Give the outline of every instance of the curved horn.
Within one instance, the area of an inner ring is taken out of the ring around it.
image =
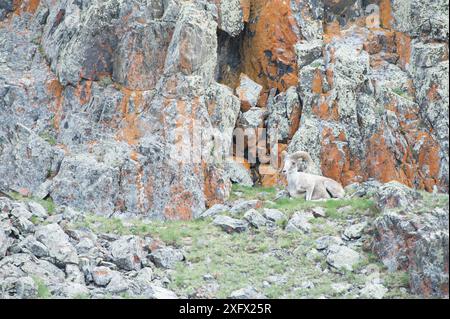
[[[299,151],[294,153],[290,155],[288,156],[294,160],[303,159],[307,161],[309,166],[313,165],[314,163],[309,153],[303,151]]]

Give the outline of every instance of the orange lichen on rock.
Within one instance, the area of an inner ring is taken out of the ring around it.
[[[321,164],[321,168],[323,175],[331,178],[342,183],[345,186],[354,182],[360,182],[361,175],[360,162],[358,159],[351,159],[351,155],[348,146],[339,146],[338,142],[346,142],[346,135],[342,132],[336,137],[331,128],[327,128],[322,131]]]
[[[402,170],[398,170],[396,166],[396,160],[393,153],[390,151],[382,132],[373,135],[368,141],[367,154],[367,170],[368,176],[376,179],[384,183],[394,180],[398,181],[406,185],[411,187],[412,185],[411,181],[407,178],[406,174]]]
[[[24,12],[32,14],[34,14],[39,6],[41,0],[14,0],[13,2],[13,6],[15,9],[14,13],[18,15],[19,15]]]
[[[431,103],[431,101],[435,101],[440,99],[440,94],[439,96],[438,90],[439,86],[435,83],[433,83],[428,91],[427,96],[428,99]]]
[[[142,108],[143,101],[142,100],[142,92],[138,91],[134,91],[123,89],[124,96],[122,100],[120,105],[120,109],[122,114],[122,119],[121,128],[119,131],[117,136],[119,140],[125,141],[131,145],[136,145],[142,134],[140,126],[140,121],[138,117],[139,108]],[[130,107],[131,101],[133,102],[134,107],[132,110]]]
[[[323,120],[328,120],[339,121],[339,115],[338,106],[336,101],[333,101],[329,107],[329,103],[323,98],[319,101],[319,105],[313,105],[312,110],[313,114],[314,114],[319,118]]]
[[[251,165],[247,160],[247,159],[240,157],[233,157],[228,159],[240,164],[243,165],[246,170],[250,170],[251,169]]]
[[[57,79],[55,79],[51,81],[46,86],[48,94],[54,98],[54,106],[51,110],[54,114],[53,123],[54,129],[59,130],[61,120],[62,116],[63,92],[64,88],[61,84]]]
[[[266,187],[271,187],[282,184],[279,182],[278,175],[279,174],[264,174],[266,175],[261,175],[261,186]]]
[[[323,82],[322,78],[322,74],[320,70],[318,68],[315,72],[314,77],[312,83],[312,92],[316,94],[318,94],[322,93]]]
[[[202,163],[203,175],[205,176],[204,185],[204,191],[206,203],[206,207],[210,207],[216,204],[220,204],[224,202],[229,196],[231,189],[231,183],[224,180],[217,170],[210,167],[204,162]]]
[[[376,54],[382,52],[385,54],[391,54],[396,53],[396,36],[395,32],[389,30],[381,29],[369,33],[364,43],[364,50],[371,54]]]
[[[243,14],[243,22],[248,22],[250,17],[250,4],[251,0],[240,0],[242,10]],[[227,0],[223,0],[225,1]]]
[[[265,187],[270,187],[278,185],[287,185],[287,181],[285,177],[280,173],[280,169],[283,164],[283,153],[287,148],[286,144],[279,143],[277,149],[278,150],[276,168],[271,164],[262,164],[258,166],[258,171],[260,178],[261,185]]]
[[[296,105],[293,109],[291,115],[290,114],[290,119],[291,125],[290,123],[288,139],[291,140],[294,136],[298,130],[300,126],[300,122],[302,111],[301,105]]]
[[[193,216],[192,210],[192,206],[193,200],[191,191],[185,190],[181,185],[177,184],[171,187],[170,194],[170,203],[165,207],[164,212],[164,216],[169,220],[182,220],[184,221],[191,220]]]
[[[281,0],[252,0],[250,7],[250,17],[248,27],[248,31],[251,36],[247,36],[244,40],[243,47],[243,71],[251,78],[263,86],[265,92],[272,88],[276,88],[281,92],[285,91],[291,86],[297,85],[298,80],[297,69],[297,59],[294,47],[298,40],[298,38],[294,31],[296,23],[291,11],[290,2]]]
[[[341,28],[338,21],[334,21],[323,25],[325,26],[324,27],[324,42],[327,43],[331,42],[334,38],[342,36],[341,35]]]
[[[380,5],[379,3],[380,11],[380,15],[381,25],[383,28],[390,29],[391,27],[392,17],[391,0],[380,0]]]
[[[261,185],[265,187],[270,187],[278,185],[286,185],[287,183],[284,177],[280,174],[279,170],[278,170],[269,164],[261,164],[259,167],[259,174],[261,177]]]
[[[81,105],[85,105],[86,104],[91,100],[92,94],[91,90],[92,88],[92,81],[85,81],[83,82],[78,84],[75,94],[79,99]]]
[[[410,62],[411,54],[411,38],[407,35],[403,33],[399,32],[396,32],[396,38],[397,52],[399,56],[399,63],[401,68],[405,69],[406,67]]]
[[[422,183],[421,187],[426,189],[428,191],[433,191],[433,186],[439,183],[440,162],[440,158],[439,153],[440,149],[438,145],[434,140],[428,133],[424,132],[420,132],[417,137],[417,141],[421,140],[422,144],[418,157],[418,168],[423,171],[425,170],[425,176],[422,177]]]

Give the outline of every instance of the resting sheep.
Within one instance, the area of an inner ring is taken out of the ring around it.
[[[291,197],[297,197],[305,193],[306,193],[306,200],[314,200],[334,198],[342,198],[345,196],[345,192],[341,184],[331,179],[326,177],[308,173],[307,172],[313,163],[311,156],[305,152],[300,151],[290,155],[285,152],[283,153],[284,159],[284,166],[282,171],[286,176],[288,183],[288,187],[287,189]],[[301,158],[307,161],[308,165],[304,172],[298,170],[298,162]]]

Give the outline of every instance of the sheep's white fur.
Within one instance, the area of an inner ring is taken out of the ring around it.
[[[283,173],[287,176],[288,185],[287,189],[291,197],[297,197],[305,193],[306,193],[306,200],[313,200],[333,198],[341,198],[345,196],[345,192],[341,184],[327,177],[307,173],[309,169],[304,170],[307,172],[299,172],[298,170],[297,163],[300,158],[306,160],[309,168],[313,165],[313,161],[310,155],[306,152],[302,151],[289,155],[285,152],[283,153],[284,161]]]

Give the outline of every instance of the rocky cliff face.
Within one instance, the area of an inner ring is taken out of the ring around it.
[[[396,180],[416,189],[448,191],[448,1],[376,0],[305,0],[299,1],[261,0],[140,0],[131,2],[120,0],[5,0],[0,6],[0,189],[41,198],[50,197],[58,204],[106,215],[138,215],[161,219],[192,219],[210,206],[224,201],[230,193],[230,168],[210,158],[218,143],[226,149],[233,144],[232,130],[236,127],[267,128],[268,139],[278,141],[278,150],[308,150],[324,174],[347,185],[373,178],[383,182]],[[197,125],[207,138],[201,143],[203,157],[197,161],[182,161],[173,156],[189,143]],[[245,165],[259,182],[268,185],[281,182],[275,170],[260,157]],[[180,139],[180,130],[190,133]],[[275,152],[272,147],[262,153]]]

